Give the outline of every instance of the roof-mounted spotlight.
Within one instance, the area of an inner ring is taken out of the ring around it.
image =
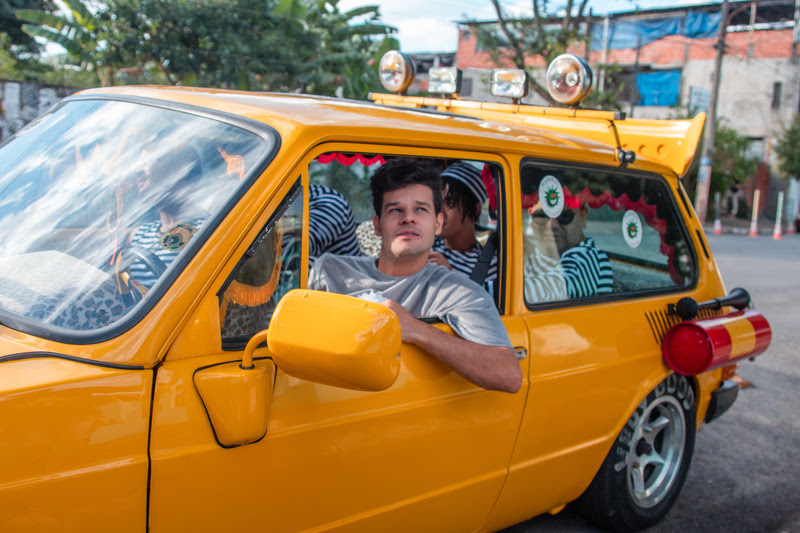
[[[415,77],[416,71],[414,62],[407,56],[397,51],[388,51],[381,59],[379,66],[379,74],[382,85],[389,91],[393,93],[404,93],[413,82]]]
[[[490,86],[490,93],[495,96],[513,98],[516,104],[522,98],[527,96],[529,87],[529,76],[526,71],[517,69],[493,69],[492,72]]]
[[[429,69],[428,86],[428,91],[432,93],[440,93],[454,95],[460,93],[462,82],[462,71],[455,67],[434,67]]]
[[[547,69],[546,80],[547,89],[552,98],[559,103],[571,106],[577,106],[591,91],[593,79],[593,75],[590,65],[582,58],[572,54],[562,54],[554,59]]]

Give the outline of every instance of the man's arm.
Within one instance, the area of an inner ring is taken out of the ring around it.
[[[522,382],[522,372],[514,350],[508,347],[484,345],[466,340],[446,333],[417,319],[395,301],[387,300],[382,303],[388,307],[397,315],[400,322],[403,342],[413,344],[426,351],[455,370],[459,374],[472,383],[488,390],[495,390],[514,393],[520,389]]]

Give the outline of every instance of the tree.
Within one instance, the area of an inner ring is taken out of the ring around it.
[[[135,52],[133,63],[144,66],[155,65],[171,84],[196,85],[254,90],[274,89],[294,90],[302,76],[301,65],[311,57],[314,46],[311,36],[305,31],[286,31],[284,27],[286,19],[275,12],[276,2],[271,0],[235,0],[228,2],[212,0],[112,0],[110,4],[115,12],[114,39],[124,48]]]
[[[781,136],[779,137],[774,149],[778,160],[778,167],[780,175],[786,178],[800,178],[800,114],[796,114],[790,127],[784,130]]]
[[[755,170],[758,163],[757,159],[748,155],[752,141],[726,125],[722,121],[718,121],[716,128],[712,165],[710,189],[710,193],[727,191],[734,183],[743,183],[750,177]]]
[[[114,61],[119,55],[119,51],[114,46],[114,41],[108,41],[110,17],[107,10],[100,10],[94,14],[82,0],[62,0],[67,9],[65,13],[31,10],[20,10],[16,12],[18,18],[26,23],[21,28],[31,36],[40,37],[63,47],[69,55],[81,63],[91,65],[97,74],[102,85],[113,85],[116,65]]]
[[[18,47],[22,47],[25,52],[30,53],[37,53],[40,49],[40,45],[27,33],[22,28],[23,22],[16,15],[17,10],[26,9],[44,11],[51,11],[55,9],[54,3],[50,0],[0,0],[0,33],[4,33],[8,35],[10,44]]]
[[[376,37],[387,35],[397,30],[378,22],[378,7],[369,6],[340,13],[336,0],[237,0],[223,3],[217,0],[110,0],[116,20],[111,32],[120,49],[136,51],[133,63],[144,66],[156,65],[169,83],[234,88],[249,90],[310,91],[322,94],[333,94],[340,85],[345,96],[363,97],[367,89],[365,72],[374,52],[382,44]]]
[[[314,74],[310,84],[313,92],[324,94],[333,94],[341,86],[341,95],[348,98],[363,99],[370,90],[379,89],[379,80],[376,69],[381,56],[388,50],[399,49],[399,43],[392,35],[398,30],[394,27],[381,23],[378,6],[366,6],[355,8],[343,13],[338,9],[338,0],[319,0],[311,3],[308,9],[306,18],[309,29],[318,39],[318,47],[316,55],[309,65]]]
[[[0,78],[5,79],[19,79],[20,74],[19,70],[19,66],[11,51],[11,39],[6,33],[0,33]]]
[[[527,69],[526,59],[541,56],[546,63],[565,52],[569,47],[586,41],[588,36],[581,32],[581,26],[585,19],[588,0],[581,0],[576,4],[575,0],[567,0],[563,16],[556,16],[553,6],[545,0],[532,0],[534,19],[511,19],[506,16],[498,0],[491,0],[498,18],[497,28],[478,24],[478,37],[486,46],[493,61],[499,65],[511,63],[520,69]],[[552,104],[556,104],[545,87],[531,77],[531,86],[537,94]]]

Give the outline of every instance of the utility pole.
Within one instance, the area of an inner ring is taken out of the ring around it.
[[[641,47],[641,33],[637,37],[637,44],[635,60],[633,71],[633,75],[630,92],[629,114],[629,118],[633,118],[635,105],[638,98],[639,92],[638,94],[637,80]]]
[[[709,110],[705,126],[705,137],[698,174],[698,178],[695,199],[695,208],[700,224],[704,224],[706,218],[711,174],[711,164],[714,150],[717,102],[720,84],[722,62],[725,50],[725,42],[728,19],[729,4],[727,0],[723,0],[721,11],[720,25],[718,32],[717,54],[713,74],[713,84],[710,99]]]
[[[603,26],[603,45],[601,57],[601,66],[600,75],[598,81],[598,91],[601,92],[604,90],[604,86],[606,69],[606,63],[609,44],[609,17],[606,13]]]

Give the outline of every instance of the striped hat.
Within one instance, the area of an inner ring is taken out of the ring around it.
[[[487,199],[487,193],[481,176],[481,172],[473,166],[467,163],[461,162],[456,162],[445,169],[441,174],[443,179],[449,178],[457,180],[463,183],[474,195],[482,205]]]

